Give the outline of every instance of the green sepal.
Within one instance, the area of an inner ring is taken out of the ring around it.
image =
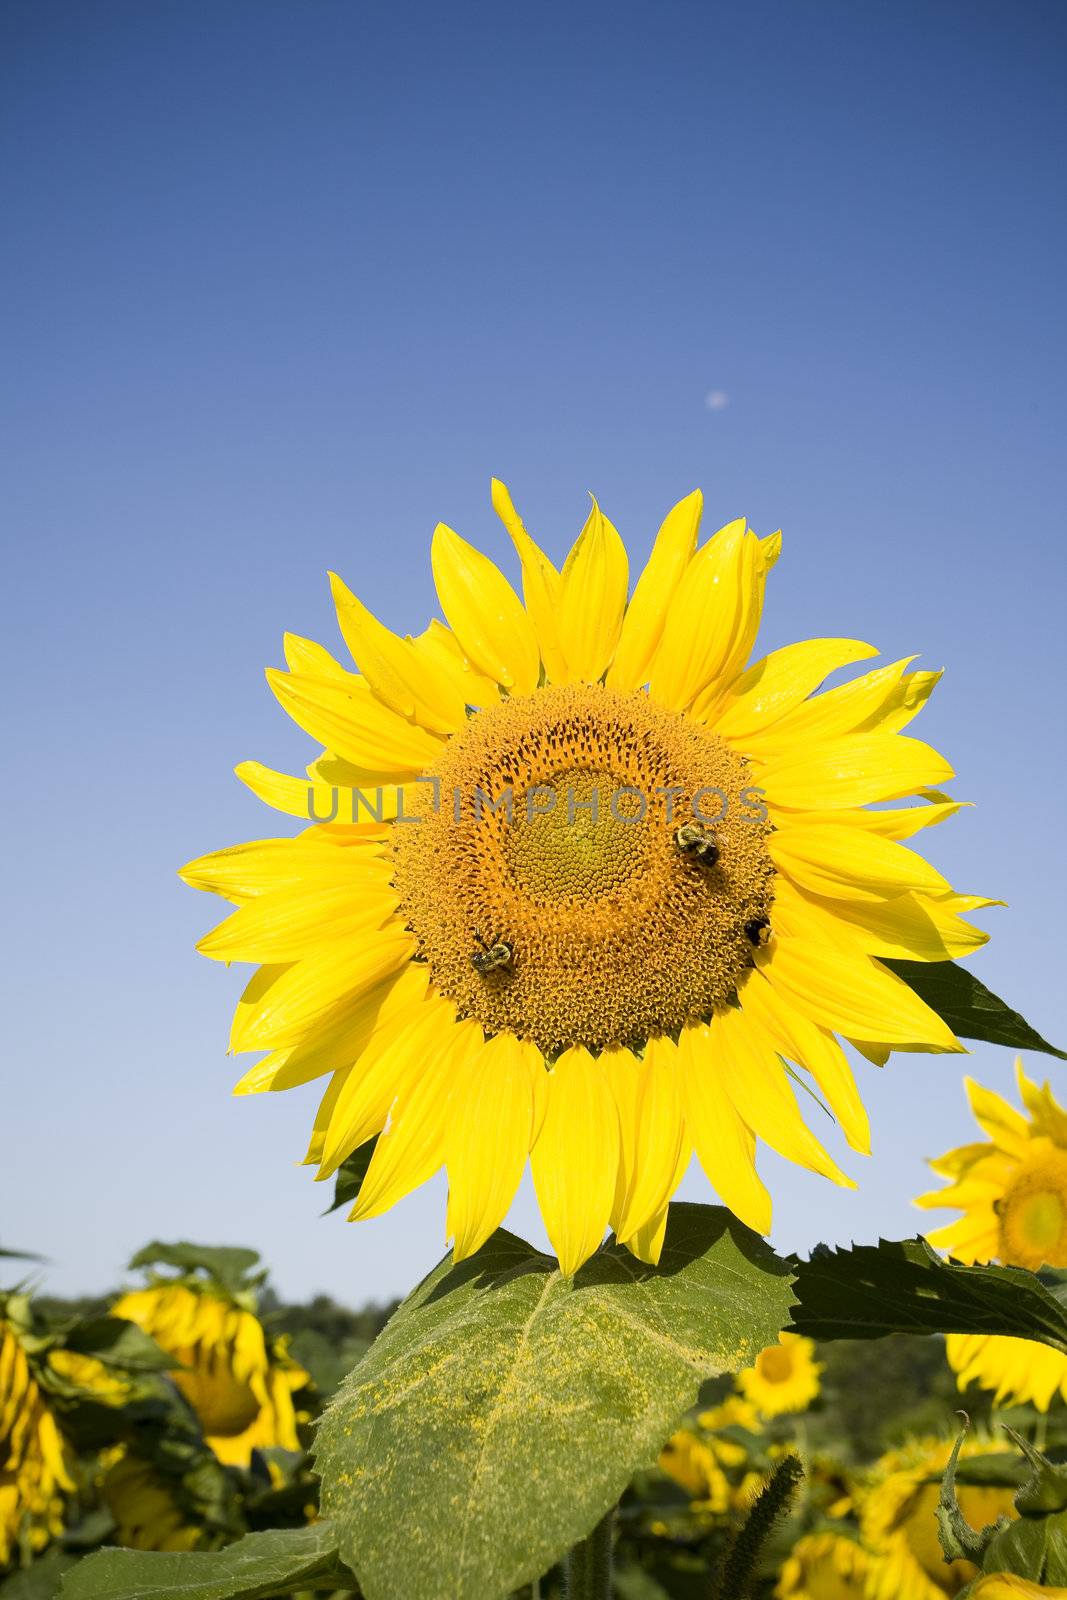
[[[883,964],[904,980],[908,985],[952,1030],[958,1037],[1002,1045],[1012,1049],[1041,1052],[1067,1061],[1067,1053],[1051,1045],[1017,1012],[990,990],[968,969],[955,961],[922,962],[883,957]]]

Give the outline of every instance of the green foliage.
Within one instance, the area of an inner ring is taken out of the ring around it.
[[[1067,1061],[1067,1053],[1051,1045],[1027,1023],[1025,1019],[985,986],[973,973],[955,961],[919,962],[886,958],[884,964],[904,980],[948,1025],[958,1037],[1003,1045],[1013,1049],[1039,1051]]]
[[[995,1334],[1038,1340],[1067,1354],[1067,1285],[1053,1273],[1039,1276],[1019,1268],[963,1265],[942,1260],[922,1238],[917,1239],[837,1250],[819,1245],[807,1261],[794,1260],[796,1304],[793,1313],[793,1330],[819,1340],[880,1338],[888,1334],[945,1332]]]
[[[501,1229],[474,1259],[454,1267],[448,1258],[411,1295],[342,1388],[322,1421],[316,1450],[324,1512],[337,1523],[342,1557],[357,1573],[369,1600],[416,1594],[420,1600],[493,1600],[536,1578],[588,1532],[616,1501],[636,1468],[651,1462],[706,1377],[742,1366],[775,1337],[789,1313],[789,1271],[756,1236],[718,1207],[673,1206],[661,1266],[647,1269],[616,1245],[599,1252],[570,1280],[560,1274],[557,1263]]]
[[[80,1319],[69,1325],[62,1335],[62,1347],[78,1354],[95,1358],[104,1364],[131,1372],[167,1371],[179,1365],[154,1339],[135,1324],[125,1319],[107,1315]]]
[[[60,1591],[61,1600],[261,1600],[290,1594],[294,1589],[356,1589],[354,1579],[338,1560],[336,1531],[325,1520],[304,1528],[249,1534],[222,1551],[175,1554],[112,1549],[98,1552],[64,1574]]]
[[[334,1194],[332,1202],[323,1215],[327,1215],[344,1206],[353,1204],[357,1199],[377,1144],[377,1135],[360,1146],[338,1167],[335,1177]]]
[[[172,1266],[184,1274],[201,1270],[213,1277],[223,1287],[235,1293],[257,1286],[265,1276],[265,1271],[255,1272],[261,1257],[257,1251],[243,1247],[209,1246],[183,1241],[172,1243],[153,1241],[133,1255],[129,1263],[130,1269],[155,1266]]]
[[[907,1437],[942,1432],[951,1425],[959,1399],[955,1378],[947,1364],[943,1342],[938,1337],[889,1334],[880,1342],[876,1361],[872,1361],[870,1345],[866,1340],[837,1340],[819,1349],[825,1407],[817,1422],[816,1433],[826,1433],[829,1449],[859,1461],[903,1442]],[[968,1410],[975,1420],[985,1417],[990,1409],[989,1395],[980,1389],[968,1395]]]
[[[789,1454],[778,1463],[753,1505],[744,1523],[734,1540],[712,1590],[713,1600],[740,1600],[751,1593],[751,1586],[763,1546],[779,1519],[785,1515],[803,1478],[803,1468],[799,1455]]]

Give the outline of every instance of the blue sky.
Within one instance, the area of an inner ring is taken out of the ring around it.
[[[714,527],[737,515],[786,538],[765,611],[764,646],[822,633],[854,635],[948,671],[920,730],[957,765],[956,791],[977,803],[930,839],[935,860],[964,889],[1009,899],[974,969],[1061,1044],[1067,1037],[1063,984],[1064,372],[1064,10],[1056,4],[619,3],[513,7],[330,0],[7,1],[0,16],[0,139],[3,167],[0,423],[5,443],[5,630],[17,686],[5,696],[7,983],[0,1239],[47,1253],[56,1290],[103,1289],[147,1236],[252,1243],[289,1296],[324,1289],[349,1302],[402,1292],[441,1254],[444,1194],[440,1180],[369,1225],[319,1219],[324,1193],[299,1166],[316,1092],[230,1099],[241,1066],[223,1053],[240,977],[194,955],[213,905],[177,883],[175,867],[205,849],[272,832],[272,819],[230,774],[248,756],[297,771],[308,748],[262,681],[287,629],[337,643],[324,572],[335,567],[392,626],[416,631],[434,610],[427,541],[439,518],[506,559],[487,493],[491,473],[508,481],[530,527],[558,558],[581,524],[591,489],[641,556],[667,506],[699,483]],[[971,1136],[957,1059],[911,1056],[860,1073],[876,1127],[873,1159],[847,1159],[862,1188],[847,1194],[768,1157],[781,1248],[913,1232],[924,1157]],[[977,1046],[969,1068],[994,1087],[1010,1082],[1008,1053]],[[528,1191],[512,1225],[542,1238]],[[1030,1068],[1067,1088],[1064,1065],[1034,1056]]]

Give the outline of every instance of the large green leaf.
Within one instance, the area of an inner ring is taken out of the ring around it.
[[[1027,1023],[1025,1019],[990,990],[966,968],[953,961],[925,962],[885,959],[884,963],[907,983],[949,1026],[959,1037],[1004,1045],[1010,1048],[1042,1052],[1067,1061],[1067,1054],[1050,1044]]]
[[[184,1273],[202,1269],[216,1278],[220,1284],[234,1292],[261,1281],[266,1272],[253,1273],[260,1260],[259,1252],[246,1247],[201,1245],[187,1241],[171,1243],[152,1241],[133,1256],[128,1264],[132,1270],[143,1266],[163,1265],[174,1266]]]
[[[368,1600],[493,1600],[536,1578],[591,1529],[624,1490],[634,1470],[651,1462],[706,1378],[741,1367],[776,1336],[790,1314],[789,1270],[761,1240],[719,1207],[673,1205],[661,1265],[647,1268],[615,1244],[600,1251],[571,1279],[562,1277],[556,1261],[502,1230],[470,1261],[455,1266],[447,1259],[410,1295],[342,1387],[321,1422],[316,1449],[324,1512],[338,1527],[342,1559],[357,1573]]]
[[[62,1575],[61,1600],[263,1600],[301,1589],[355,1589],[355,1580],[338,1560],[336,1532],[326,1520],[307,1527],[250,1534],[218,1552],[162,1553],[110,1548],[86,1558]]]
[[[1019,1268],[992,1266],[968,1266],[942,1260],[922,1238],[835,1250],[819,1245],[807,1261],[794,1260],[796,1304],[793,1313],[793,1330],[821,1340],[878,1338],[893,1333],[924,1333],[947,1332],[1007,1335],[1041,1341],[1067,1354],[1067,1286],[1050,1273],[1039,1276]]]

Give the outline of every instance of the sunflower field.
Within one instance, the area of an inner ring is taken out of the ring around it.
[[[229,1047],[254,1054],[238,1095],[322,1085],[306,1158],[354,1222],[386,1211],[443,1167],[448,1176],[447,1257],[398,1307],[280,1304],[254,1250],[155,1240],[134,1256],[125,1286],[96,1303],[51,1301],[9,1248],[0,1311],[0,1600],[230,1600],[320,1594],[382,1600],[923,1600],[1067,1595],[1067,1113],[1032,1063],[1059,1052],[959,963],[989,937],[970,918],[996,902],[955,888],[917,847],[960,809],[947,759],[911,732],[940,674],[868,663],[875,648],[851,637],[808,639],[759,656],[755,637],[783,542],[734,520],[705,538],[699,491],[670,509],[635,582],[621,537],[596,502],[559,569],[529,534],[504,484],[492,482],[492,503],[522,568],[521,597],[489,557],[442,524],[429,552],[441,616],[412,636],[391,633],[336,574],[330,581],[347,664],[319,643],[289,634],[270,689],[312,743],[304,775],[244,762],[236,773],[277,817],[279,832],[200,855],[180,876],[226,903],[226,916],[198,945],[215,962],[249,964]],[[917,1206],[950,1213],[924,1236],[781,1257],[768,1245],[773,1199],[757,1168],[761,1144],[839,1185],[855,1186],[827,1144],[869,1152],[871,1131],[852,1065],[911,1050],[953,1057],[976,1039],[1019,1051],[1016,1104],[967,1078],[976,1139],[931,1161],[934,1185]],[[528,1162],[552,1255],[503,1227]],[[672,1198],[694,1160],[707,1178],[707,1204]]]

